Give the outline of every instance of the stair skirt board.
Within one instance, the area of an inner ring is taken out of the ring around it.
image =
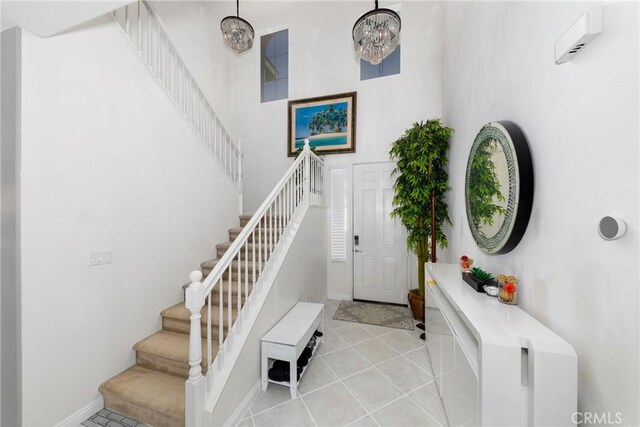
[[[242,416],[248,411],[250,407],[258,396],[260,392],[261,388],[261,382],[259,378],[248,392],[240,403],[235,409],[228,419],[223,425],[223,427],[230,427],[237,426],[242,419]]]
[[[98,397],[87,404],[66,418],[56,425],[56,427],[75,427],[80,426],[82,422],[83,422],[95,414],[99,411],[104,408],[104,401],[103,397]]]
[[[132,348],[136,353],[136,364],[103,383],[98,389],[103,396],[64,421],[60,426],[77,426],[104,407],[155,427],[184,425],[184,401],[185,383],[189,371],[188,353],[190,326],[190,313],[182,302],[161,311],[162,329],[136,343]],[[217,259],[201,262],[201,269],[206,277],[243,228],[232,228],[229,232],[229,242],[216,245],[214,249]],[[214,361],[218,351],[219,317],[218,305],[220,296],[217,292],[213,297],[211,303],[212,345],[212,357]],[[234,324],[240,312],[237,307],[239,291],[241,295],[241,307],[245,304],[249,298],[256,299],[251,293],[253,286],[249,286],[249,296],[245,295],[244,283],[238,288],[238,282],[231,280],[231,293],[233,305],[232,320]],[[253,387],[233,416],[239,419],[244,413],[260,390],[259,380]],[[253,248],[249,245],[247,260],[242,255],[242,283],[246,277],[252,278],[253,269]],[[296,221],[302,221],[308,208],[300,210],[291,220],[291,226],[281,238],[283,242],[295,235]],[[208,303],[202,309],[202,337],[206,338],[206,321],[208,310]],[[232,329],[236,350],[245,335]],[[233,351],[225,357],[225,366],[234,365],[237,357]],[[223,280],[223,301],[227,304],[229,293],[229,281]],[[203,376],[207,370],[206,340],[203,340]],[[228,317],[226,312],[223,319],[223,328],[225,336],[228,332]],[[242,227],[249,221],[251,215],[242,215],[240,218]],[[281,256],[277,256],[279,251],[274,251],[269,256],[278,258],[273,264],[282,263]],[[266,262],[266,258],[262,252],[263,269]],[[243,270],[246,262],[248,274]],[[182,285],[183,291],[190,284]],[[265,270],[263,275],[267,276],[269,272]],[[234,271],[238,261],[234,261]]]
[[[206,377],[208,386],[207,392],[209,396],[204,408],[206,412],[213,412],[216,404],[226,385],[226,380],[231,374],[237,362],[241,352],[274,284],[277,274],[272,274],[279,271],[290,249],[294,238],[311,205],[303,205],[290,220],[291,227],[282,235],[281,240],[284,244],[278,250],[273,252],[271,261],[260,280],[258,284],[258,292],[251,294],[251,309],[247,311],[245,316],[240,317],[244,325],[233,331],[231,337],[233,344],[225,350],[222,363],[214,364],[215,376],[218,380],[214,382],[210,381],[212,372]],[[223,425],[231,423],[229,418]]]

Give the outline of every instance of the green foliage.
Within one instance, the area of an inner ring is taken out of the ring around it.
[[[417,255],[419,264],[418,273],[418,283],[420,295],[424,295],[424,264],[430,257],[431,215],[431,193],[436,192],[436,242],[443,248],[447,247],[448,241],[443,229],[445,223],[451,224],[446,203],[445,194],[450,188],[448,184],[448,174],[445,168],[448,162],[447,152],[453,129],[443,126],[439,118],[425,121],[414,123],[412,127],[406,130],[405,134],[393,143],[390,153],[391,159],[397,162],[393,175],[397,177],[394,185],[395,193],[393,201],[394,209],[391,214],[392,218],[398,217],[408,232],[407,241],[408,247]]]
[[[489,273],[477,267],[471,268],[471,272],[476,279],[481,282],[488,282],[494,279],[494,277]]]
[[[337,109],[334,105],[330,105],[324,110],[315,113],[312,117],[308,124],[311,135],[315,135],[323,133],[342,132],[342,128],[346,127],[348,118],[346,109]]]
[[[471,161],[471,165],[468,195],[471,214],[471,218],[477,230],[482,233],[480,226],[481,224],[492,225],[495,214],[504,214],[506,211],[504,207],[495,203],[497,201],[504,201],[505,199],[501,192],[501,186],[496,171],[496,167],[492,159],[493,154],[497,148],[497,142],[494,140],[485,141],[479,145]]]

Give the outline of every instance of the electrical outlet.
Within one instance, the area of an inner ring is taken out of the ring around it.
[[[112,263],[112,250],[102,250],[100,251],[95,251],[90,253],[90,257],[89,266],[94,266],[99,265],[108,264]]]

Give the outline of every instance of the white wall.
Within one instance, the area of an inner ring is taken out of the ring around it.
[[[638,296],[639,223],[638,166],[639,118],[638,3],[606,3],[604,9],[604,32],[571,62],[561,65],[554,64],[554,42],[590,4],[574,2],[454,2],[445,4],[444,16],[443,77],[444,121],[456,130],[451,143],[449,203],[453,225],[448,231],[450,249],[442,257],[451,262],[466,253],[491,272],[516,274],[520,279],[520,303],[523,308],[570,342],[576,349],[579,359],[579,407],[581,411],[621,413],[625,425],[638,425]],[[524,238],[515,250],[506,255],[488,256],[481,254],[471,238],[464,211],[464,173],[468,154],[475,135],[487,121],[510,119],[520,126],[528,138],[534,164],[535,190],[532,216]],[[610,214],[621,216],[628,224],[627,234],[621,240],[606,242],[597,235],[596,226],[601,216]]]
[[[237,225],[237,193],[207,151],[164,94],[111,19],[105,17],[60,36],[44,39],[28,34],[23,35],[22,136],[22,256],[23,424],[27,426],[53,425],[99,396],[97,389],[101,383],[134,363],[132,344],[161,328],[160,310],[181,301],[181,286],[201,261],[214,257],[214,244],[228,239],[227,228]],[[110,248],[113,252],[113,264],[88,267],[90,251]]]
[[[351,35],[352,26],[359,16],[371,8],[373,3],[353,1],[327,2],[270,2],[242,2],[246,14],[259,9],[261,18],[250,20],[256,30],[256,42],[253,49],[244,55],[235,57],[231,67],[234,78],[230,81],[234,100],[229,105],[233,110],[230,126],[234,134],[244,142],[246,149],[244,168],[245,184],[245,211],[254,211],[293,161],[286,156],[287,126],[287,99],[260,104],[259,69],[259,35],[286,28],[289,30],[289,100],[353,91],[358,91],[357,107],[356,154],[326,155],[327,167],[344,166],[348,168],[349,186],[349,219],[351,214],[351,166],[355,163],[387,161],[390,144],[416,121],[439,116],[441,112],[441,4],[429,2],[401,2],[402,32],[401,74],[372,80],[360,81],[359,61],[355,55]],[[346,263],[328,263],[328,291],[330,296],[350,298],[352,291],[351,246],[347,250],[349,257]],[[380,7],[392,6],[398,2],[382,2]],[[349,220],[348,241],[351,245],[351,225]],[[275,8],[270,14],[262,8]]]
[[[235,54],[223,44],[219,24],[220,20],[225,16],[235,12],[235,4],[228,2],[196,1],[168,1],[160,0],[150,2],[165,27],[168,35],[185,63],[222,122],[230,132],[228,126],[231,110],[228,104],[230,102],[229,81],[232,76],[228,69],[230,63],[234,60]]]
[[[230,416],[261,377],[261,339],[298,301],[321,302],[326,296],[326,272],[324,268],[326,264],[326,208],[310,206],[300,226],[255,324],[254,324],[246,343],[214,410],[214,425],[222,425]]]

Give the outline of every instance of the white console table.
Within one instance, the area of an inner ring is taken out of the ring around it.
[[[296,381],[297,371],[297,360],[316,330],[324,333],[324,304],[299,302],[261,339],[261,352],[262,378],[261,385],[262,391],[266,391],[269,382],[289,387],[292,398],[296,398],[298,394],[297,389],[300,380]],[[268,371],[275,359],[290,362],[290,382],[275,381],[268,378]],[[318,336],[312,355],[316,351],[322,339]],[[312,360],[304,368],[299,378],[301,379]]]
[[[517,426],[564,426],[575,425],[571,417],[577,410],[577,356],[572,346],[519,307],[500,303],[497,299],[475,291],[463,281],[458,264],[430,263],[425,265],[427,282],[425,296],[426,344],[438,388],[443,401],[450,425]]]

